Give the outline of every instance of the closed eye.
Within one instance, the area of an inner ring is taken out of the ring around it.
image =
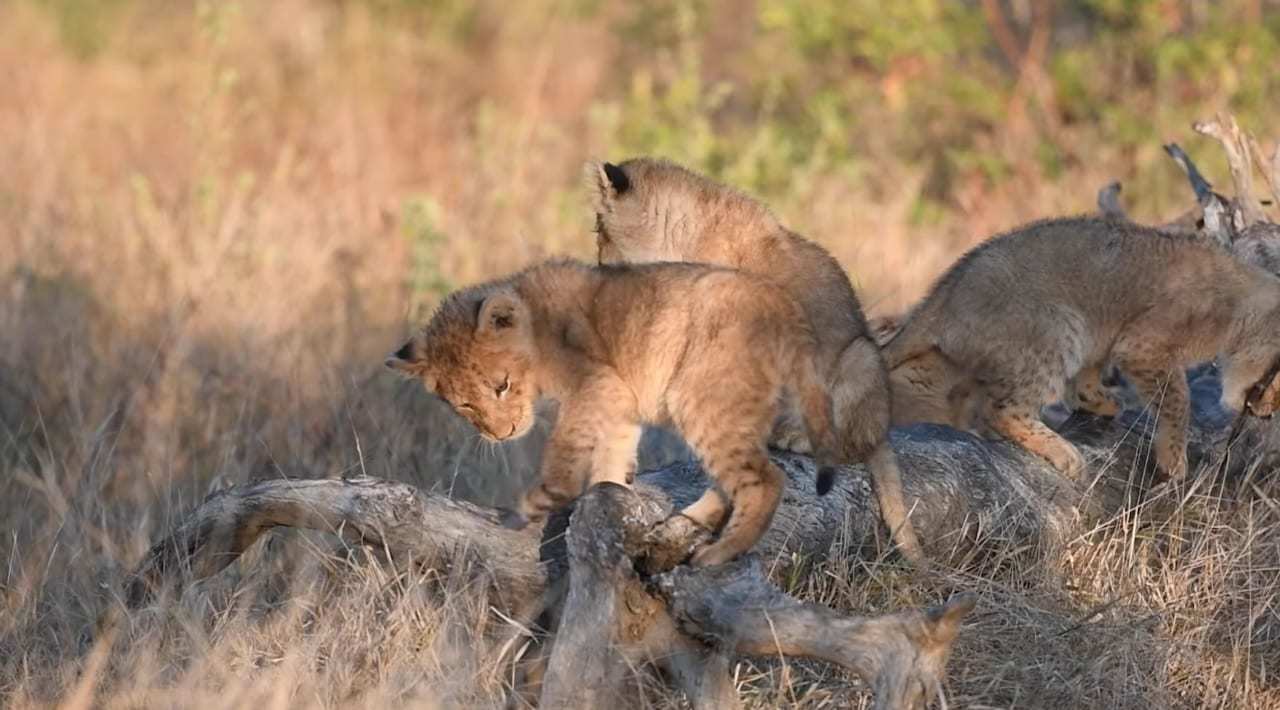
[[[455,405],[455,409],[461,412],[476,413],[476,409],[472,405],[468,403],[460,403]]]
[[[510,390],[510,382],[509,375],[504,375],[502,382],[494,388],[495,396],[500,399]]]

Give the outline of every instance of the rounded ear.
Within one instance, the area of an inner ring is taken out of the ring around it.
[[[615,200],[630,189],[631,185],[630,179],[622,168],[612,163],[600,161],[589,161],[585,168],[589,191],[593,205],[597,212],[603,212],[609,203]]]
[[[423,360],[419,352],[414,339],[410,339],[397,350],[385,358],[384,365],[389,368],[408,375],[417,375],[423,367]]]
[[[505,335],[516,332],[522,332],[529,327],[530,316],[526,305],[517,293],[512,290],[502,290],[487,296],[481,305],[477,321],[476,333],[488,335]]]

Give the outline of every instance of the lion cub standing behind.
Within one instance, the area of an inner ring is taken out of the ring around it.
[[[914,562],[923,562],[923,554],[908,515],[895,454],[889,445],[890,403],[887,374],[878,348],[869,336],[866,322],[850,281],[838,262],[825,249],[782,226],[764,205],[746,195],[668,161],[640,157],[619,164],[588,163],[587,176],[596,212],[599,260],[602,264],[670,261],[701,262],[738,269],[762,276],[788,292],[803,309],[803,316],[817,339],[819,373],[831,395],[837,436],[855,460],[867,462],[883,519],[903,555]],[[794,420],[782,419],[770,440],[778,448],[804,451],[804,433]]]
[[[1063,396],[1072,382],[1078,393],[1095,381],[1104,363],[1114,363],[1143,398],[1160,407],[1155,442],[1156,463],[1168,477],[1185,473],[1189,396],[1184,368],[1220,356],[1224,358],[1223,401],[1233,411],[1241,411],[1251,386],[1261,385],[1280,355],[1280,279],[1200,239],[1169,235],[1152,228],[1100,218],[1071,218],[1042,221],[992,239],[971,250],[945,273],[883,349],[893,377],[895,399],[916,400],[918,413],[934,412],[947,422],[954,382],[974,383],[978,391],[964,393],[960,399],[977,403],[985,425],[1048,461],[1073,479],[1085,464],[1079,451],[1039,419],[1040,406]],[[895,416],[909,408],[895,406]]]
[[[716,485],[682,513],[710,531],[719,528],[728,502],[733,510],[715,542],[694,554],[694,565],[720,564],[749,549],[767,529],[781,496],[785,476],[769,459],[766,444],[773,422],[782,413],[795,408],[823,464],[834,465],[840,452],[830,425],[830,402],[816,373],[815,342],[798,306],[782,291],[749,274],[702,265],[668,264],[628,267],[593,267],[561,260],[538,265],[510,277],[455,292],[441,305],[424,330],[388,359],[387,365],[418,378],[492,441],[523,436],[534,424],[534,403],[543,397],[560,402],[559,418],[543,454],[541,482],[525,495],[510,522],[519,527],[574,499],[595,481],[631,482],[642,424],[673,425],[698,455]]]

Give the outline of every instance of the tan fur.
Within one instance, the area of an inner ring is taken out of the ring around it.
[[[890,381],[905,383],[894,388],[894,422],[898,424],[923,421],[943,424],[980,434],[984,433],[982,390],[974,381],[934,349],[917,355],[894,370]],[[1198,207],[1174,221],[1153,227],[1166,235],[1198,239],[1210,247],[1223,249],[1241,261],[1261,268],[1273,274],[1280,275],[1280,229],[1269,223],[1258,223],[1247,229],[1227,247],[1205,231],[1201,211]],[[1088,412],[1098,416],[1115,416],[1123,410],[1122,400],[1128,400],[1127,392],[1103,384],[1103,373],[1111,366],[1104,364],[1085,368],[1067,383],[1063,399],[1069,409]],[[907,314],[880,317],[870,319],[870,328],[877,343],[883,348],[906,321]],[[1133,224],[1122,212],[1109,213],[1104,210],[1103,218]]]
[[[925,402],[919,410],[947,411],[944,386],[934,390],[914,386],[913,381],[954,382],[967,379],[979,384],[982,425],[1042,456],[1067,475],[1075,476],[1084,463],[1078,450],[1039,421],[1039,408],[1074,388],[1078,396],[1092,397],[1103,364],[1114,363],[1144,399],[1160,408],[1155,446],[1157,463],[1168,476],[1182,476],[1186,465],[1186,428],[1190,409],[1184,368],[1217,356],[1225,359],[1223,403],[1239,412],[1249,389],[1264,377],[1280,351],[1280,279],[1200,240],[1098,217],[1042,221],[990,240],[963,257],[939,281],[884,348],[897,398]],[[895,416],[903,423],[916,412],[895,402]]]
[[[890,374],[893,397],[894,424],[930,422],[981,435],[991,433],[984,425],[983,410],[984,406],[983,389],[974,379],[935,349],[928,349],[899,364]],[[1067,382],[1063,398],[1068,408],[1107,417],[1117,416],[1123,409],[1113,389],[1103,383],[1103,366],[1095,365],[1082,370]],[[881,316],[871,319],[870,324],[878,345],[885,347],[903,326],[909,314],[898,316]]]
[[[716,485],[682,513],[713,531],[721,525],[727,507],[733,508],[716,541],[694,554],[695,565],[719,564],[749,549],[767,528],[781,496],[785,476],[769,459],[766,445],[772,423],[782,412],[795,409],[824,466],[846,458],[832,430],[829,400],[815,371],[816,342],[800,311],[785,292],[749,274],[704,265],[669,264],[623,267],[592,267],[562,260],[538,265],[510,277],[459,291],[444,301],[424,330],[388,360],[388,365],[416,377],[494,441],[517,437],[531,429],[535,402],[543,398],[560,402],[559,417],[543,455],[541,482],[524,496],[512,521],[536,520],[580,495],[588,484],[605,481],[628,484],[635,469],[636,446],[642,424],[670,425],[687,440]]]
[[[902,553],[916,563],[923,562],[923,554],[910,522],[896,459],[888,442],[890,403],[887,374],[877,346],[873,342],[852,285],[838,262],[824,249],[786,228],[757,200],[668,161],[640,157],[620,164],[589,163],[585,172],[597,219],[598,257],[601,264],[667,261],[701,262],[739,269],[765,277],[788,292],[803,309],[805,318],[818,339],[818,364],[832,398],[837,434],[856,460],[868,463],[883,518]],[[803,429],[785,417],[777,423],[770,442],[776,447],[804,452],[807,448]]]

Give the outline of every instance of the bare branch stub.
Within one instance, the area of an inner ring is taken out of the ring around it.
[[[1216,197],[1211,184],[1206,180],[1186,153],[1177,143],[1164,144],[1163,148],[1185,173],[1190,183],[1198,203],[1203,206]]]
[[[1280,137],[1276,137],[1276,145],[1268,166],[1269,183],[1271,187],[1273,195],[1273,207],[1280,209]]]
[[[1113,181],[1099,189],[1097,197],[1097,204],[1100,211],[1104,216],[1127,221],[1129,218],[1120,201],[1120,195],[1122,188],[1120,181]]]
[[[1280,208],[1280,139],[1277,140],[1271,159],[1267,161],[1260,145],[1255,137],[1250,133],[1248,140],[1251,153],[1266,181],[1272,197],[1272,208]]]
[[[1266,219],[1260,203],[1253,191],[1251,152],[1248,143],[1233,116],[1221,112],[1215,120],[1198,122],[1192,125],[1194,131],[1218,140],[1225,150],[1236,194],[1234,200],[1240,211],[1240,224],[1232,224],[1236,231],[1241,231],[1250,226]]]
[[[1176,234],[1200,234],[1208,237],[1230,250],[1235,235],[1230,222],[1231,207],[1229,200],[1213,191],[1212,186],[1203,176],[1187,153],[1176,143],[1164,144],[1164,149],[1182,170],[1187,177],[1195,196],[1197,205],[1176,218],[1159,226],[1160,230]]]

